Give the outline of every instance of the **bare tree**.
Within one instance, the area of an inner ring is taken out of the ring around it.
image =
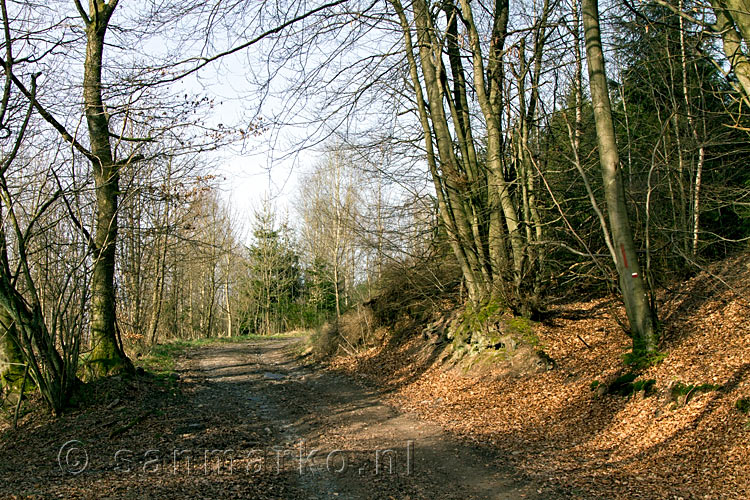
[[[18,162],[24,147],[33,111],[33,103],[36,92],[36,77],[32,75],[30,88],[31,104],[27,105],[15,97],[12,86],[14,65],[13,42],[10,30],[8,11],[4,0],[0,4],[2,15],[5,53],[3,60],[5,83],[0,109],[0,124],[8,133],[9,149],[3,148],[0,171],[0,327],[3,337],[2,345],[6,362],[15,368],[21,362],[46,401],[55,412],[60,411],[76,379],[79,335],[83,318],[59,313],[68,306],[66,301],[81,295],[76,283],[72,275],[63,275],[55,304],[46,305],[43,279],[30,256],[34,253],[38,235],[37,226],[42,225],[52,206],[65,197],[65,191],[58,181],[57,188],[49,189],[49,181],[53,176],[48,172],[42,172],[40,183],[33,175],[21,176],[21,182],[13,182],[12,177],[19,175]],[[17,369],[6,370],[7,366],[3,370],[3,381],[21,389],[16,377]],[[64,332],[76,331],[72,338]],[[58,349],[58,342],[63,349],[62,354]]]
[[[358,212],[361,200],[358,195],[359,175],[343,149],[334,147],[314,170],[302,178],[298,211],[300,211],[302,240],[307,256],[308,266],[322,266],[317,276],[330,281],[334,288],[336,317],[340,318],[342,310],[349,301],[354,288],[355,274],[353,258],[357,253],[356,229],[358,224]]]
[[[591,97],[594,112],[600,159],[613,245],[616,257],[615,261],[618,271],[620,288],[629,320],[634,353],[651,353],[657,349],[657,335],[654,315],[650,305],[630,226],[622,180],[622,175],[608,90],[599,23],[598,5],[596,0],[582,0],[582,10]]]

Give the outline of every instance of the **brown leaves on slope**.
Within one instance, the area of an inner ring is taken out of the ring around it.
[[[613,319],[613,314],[625,315],[613,299],[601,299],[560,305],[534,330],[546,352],[557,362],[555,371],[512,377],[500,369],[464,372],[451,364],[439,345],[427,345],[419,338],[398,346],[386,346],[337,360],[332,366],[363,377],[376,384],[392,390],[390,401],[474,442],[506,451],[510,461],[530,474],[588,498],[748,498],[750,494],[750,428],[747,417],[735,408],[736,400],[750,396],[750,303],[750,257],[744,256],[724,262],[682,284],[677,292],[666,293],[660,309],[665,328],[660,349],[668,355],[662,362],[639,375],[639,380],[656,379],[655,392],[647,397],[642,392],[628,398],[612,395],[599,396],[591,387],[593,381],[606,382],[626,372],[621,356],[629,350],[630,340]],[[714,386],[704,391],[693,391],[682,401],[676,401],[671,392],[678,382],[686,386]]]

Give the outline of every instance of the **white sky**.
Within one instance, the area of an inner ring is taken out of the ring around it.
[[[238,223],[246,228],[252,220],[254,210],[260,208],[263,199],[269,198],[281,215],[290,211],[297,188],[297,178],[300,171],[307,169],[320,157],[310,149],[299,155],[291,146],[285,146],[299,139],[291,129],[269,130],[258,137],[250,137],[243,146],[230,146],[210,154],[219,167],[213,173],[219,177],[219,192]],[[248,63],[246,53],[227,57],[220,64],[210,65],[202,70],[196,79],[192,77],[181,83],[188,92],[203,94],[217,102],[208,121],[213,124],[223,123],[228,126],[237,126],[248,122],[248,115],[255,112],[254,103],[247,103],[249,91],[242,68]],[[270,102],[264,105],[263,113],[270,116],[278,113],[282,104]],[[268,143],[275,138],[273,151]]]

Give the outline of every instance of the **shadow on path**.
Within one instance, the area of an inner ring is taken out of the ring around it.
[[[481,499],[556,498],[554,492],[538,490],[538,486],[515,474],[501,456],[489,449],[460,442],[446,434],[440,427],[399,412],[381,402],[378,393],[360,386],[344,375],[319,371],[301,365],[291,349],[296,339],[273,340],[215,346],[198,351],[184,373],[187,382],[199,384],[192,398],[198,405],[215,407],[216,412],[212,417],[242,425],[243,414],[260,416],[267,424],[264,429],[267,439],[256,453],[256,465],[274,469],[304,492],[306,498],[406,498]]]

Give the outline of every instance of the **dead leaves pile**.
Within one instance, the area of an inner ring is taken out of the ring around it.
[[[399,346],[381,347],[335,360],[332,367],[366,379],[370,383],[391,389],[391,402],[478,444],[498,448],[507,454],[508,461],[532,477],[569,490],[573,495],[588,498],[750,498],[750,418],[735,407],[736,400],[750,396],[750,256],[741,256],[718,264],[661,296],[660,313],[664,327],[660,348],[667,358],[639,374],[639,379],[656,379],[655,391],[647,396],[642,392],[626,398],[615,395],[598,396],[591,382],[605,383],[626,372],[622,358],[631,343],[613,317],[625,313],[612,298],[557,305],[551,317],[536,326],[535,332],[546,352],[557,362],[557,369],[547,372],[512,377],[501,370],[463,373],[446,362],[446,356],[430,356],[435,348],[417,337]],[[676,402],[671,389],[678,383],[697,386],[710,383],[716,389],[696,392],[683,405]]]

